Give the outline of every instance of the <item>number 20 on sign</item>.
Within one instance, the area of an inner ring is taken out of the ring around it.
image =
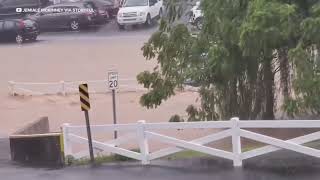
[[[118,84],[119,86],[118,81],[118,72],[114,71],[109,71],[108,74],[108,86],[110,90],[118,89]]]

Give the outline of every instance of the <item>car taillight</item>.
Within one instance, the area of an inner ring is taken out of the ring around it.
[[[22,21],[19,22],[19,27],[20,29],[24,29],[25,27],[25,23]]]

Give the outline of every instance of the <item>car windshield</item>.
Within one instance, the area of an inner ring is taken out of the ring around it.
[[[142,6],[148,6],[148,0],[126,0],[124,3],[123,7],[127,7]]]
[[[98,2],[108,5],[114,5],[114,2],[111,0],[95,0]]]
[[[96,9],[96,8],[93,2],[86,2],[84,5],[85,8]]]

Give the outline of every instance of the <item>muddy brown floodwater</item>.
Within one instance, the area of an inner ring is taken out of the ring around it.
[[[83,114],[80,110],[79,99],[78,95],[60,96],[21,96],[15,97],[9,96],[8,83],[11,80],[21,82],[55,82],[63,80],[67,81],[90,80],[98,80],[105,79],[110,68],[116,68],[121,76],[125,78],[135,78],[138,73],[147,70],[151,70],[155,65],[155,61],[146,61],[142,55],[141,48],[148,38],[148,36],[136,36],[138,37],[118,38],[106,38],[90,40],[86,39],[73,39],[57,41],[42,41],[24,45],[19,47],[14,44],[4,45],[0,45],[0,116],[1,122],[0,131],[0,135],[8,135],[26,124],[43,116],[49,116],[51,129],[56,132],[63,123],[80,124],[84,124],[84,119]],[[185,115],[185,109],[190,104],[196,103],[198,93],[188,92],[180,92],[157,109],[149,110],[140,106],[139,101],[142,92],[135,93],[117,93],[118,123],[133,123],[143,119],[149,122],[167,122],[173,114]],[[110,94],[91,94],[92,111],[90,111],[92,124],[101,124],[112,123],[112,99]]]

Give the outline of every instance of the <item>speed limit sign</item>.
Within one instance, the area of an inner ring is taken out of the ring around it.
[[[117,124],[116,111],[116,88],[117,90],[119,85],[118,80],[118,72],[116,71],[109,71],[108,74],[108,86],[109,90],[112,90],[112,94],[113,110],[113,114],[114,124]],[[117,131],[114,131],[114,139],[117,139]]]
[[[108,86],[110,90],[118,89],[119,84],[118,81],[118,72],[114,71],[109,71],[108,74]]]

